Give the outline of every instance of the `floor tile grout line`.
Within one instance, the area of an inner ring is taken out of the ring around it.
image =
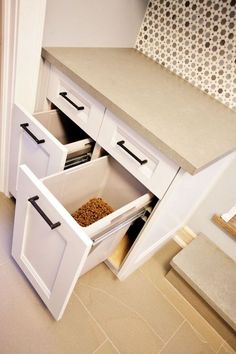
[[[216,353],[217,354],[220,352],[221,348],[223,348],[224,342],[220,345],[220,346]]]
[[[207,339],[204,340],[203,336],[201,334],[191,323],[187,318],[186,321],[195,333],[201,342],[206,344],[210,347],[213,352],[215,352],[215,350]],[[212,331],[216,332],[216,334],[221,337],[221,342],[219,348],[218,347],[217,352],[221,346],[223,342],[223,338],[214,330],[214,328],[210,326],[210,325],[207,321],[207,323],[211,328]],[[204,318],[203,319],[204,321]]]
[[[204,338],[202,336],[198,331],[188,320],[187,318],[186,321],[187,321],[189,325],[196,334],[201,342],[207,344],[211,347],[211,346],[208,341]],[[221,347],[222,342],[220,345]]]
[[[201,342],[207,344],[214,352],[215,350],[207,339],[204,337],[203,336],[185,316],[185,319],[188,324],[192,329],[195,333]],[[218,346],[221,346],[224,340],[223,339],[219,334],[201,315],[196,311],[202,319],[205,323],[206,321],[207,326],[209,326],[211,331],[219,337],[220,337],[220,345]],[[218,347],[217,351],[219,349]],[[190,305],[191,307],[191,304]]]
[[[118,349],[110,339],[108,339],[108,340],[112,346],[117,352],[117,353],[121,354],[121,353]]]
[[[109,337],[108,335],[101,325],[92,314],[87,307],[83,302],[80,297],[79,297],[75,291],[73,293],[77,299],[81,304],[84,308],[85,310],[93,320],[104,335],[105,335],[107,341],[108,339],[110,342],[117,351],[119,353],[121,352],[118,349]]]
[[[102,346],[106,343],[109,342],[114,349],[117,353],[121,354],[121,352],[117,349],[109,338],[108,339],[104,339],[106,340],[100,345],[99,345],[98,349],[97,347],[96,350],[91,354],[96,354],[99,349],[103,347]]]
[[[94,354],[107,342],[108,342],[108,341],[107,337],[96,349],[91,353]]]
[[[168,340],[163,346],[158,353],[159,354],[161,353],[168,344],[175,336],[181,328],[186,322],[186,320],[182,320],[184,321],[181,323],[170,337]]]
[[[107,341],[109,337],[108,336],[104,329],[102,327],[92,314],[87,307],[80,298],[75,291],[73,293],[77,299],[79,301],[86,311],[94,321],[105,336],[106,338]]]
[[[179,315],[185,319],[187,319],[183,315],[170,300],[167,296],[162,290],[158,288],[156,284],[151,280],[153,279],[149,279],[151,278],[145,274],[140,268],[139,270],[153,287],[160,293],[173,308],[177,311]]]
[[[140,270],[144,275],[153,285],[166,299],[186,321],[192,328],[198,336],[198,337],[203,339],[203,338],[201,334],[191,323],[177,308],[174,304],[172,304],[164,292],[158,288],[154,282],[147,276],[145,274],[142,270]],[[220,335],[201,315],[191,304],[189,304],[187,300],[179,293],[178,293],[177,289],[175,289],[171,283],[170,284],[175,291],[182,296],[185,302],[192,307],[192,309],[196,314],[200,316],[203,321],[209,326],[212,331],[213,332],[220,338],[223,343],[224,341],[224,340]],[[207,340],[206,342],[213,351],[215,350]],[[201,341],[204,342],[203,340]],[[221,346],[222,342],[220,345]]]
[[[128,305],[119,299],[105,291],[99,288],[89,285],[86,284],[82,282],[80,282],[80,285],[86,286],[92,289],[99,291],[104,294],[113,299],[117,302],[123,306],[127,309],[136,314],[138,318],[140,318],[147,326],[150,330],[161,342],[165,343],[165,340],[161,338],[161,336],[157,333],[156,332],[144,317],[138,313],[138,312]]]
[[[157,291],[161,293],[164,297],[173,307],[186,321],[194,330],[199,337],[203,338],[201,334],[197,330],[191,323],[180,311],[169,299],[165,293],[160,289],[157,286],[140,268],[139,270],[154,287]],[[191,306],[193,311],[198,315],[199,315],[204,322],[206,322],[206,323],[215,334],[220,338],[223,343],[224,341],[224,339],[220,335],[204,318],[188,301],[182,296],[187,305]],[[170,283],[170,284],[175,291],[180,295],[181,295],[174,286]],[[207,342],[209,346],[210,346],[212,350],[214,350],[208,341]],[[221,342],[220,346],[222,344]]]
[[[227,353],[229,353],[233,352],[231,353],[236,353],[236,352],[232,346],[228,343],[227,342],[226,340],[223,340],[223,342],[220,347],[216,354],[219,353],[220,349],[226,347]],[[228,348],[229,346],[230,352],[228,352],[227,346]]]

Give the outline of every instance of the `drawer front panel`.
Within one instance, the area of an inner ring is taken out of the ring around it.
[[[101,129],[98,138],[98,143],[116,159],[132,174],[141,182],[153,193],[159,198],[162,198],[167,189],[178,171],[178,166],[163,155],[156,149],[149,144],[140,136],[118,119],[111,112],[107,111],[105,115]]]
[[[47,97],[52,102],[69,117],[94,139],[96,139],[101,125],[104,114],[105,107],[102,105],[62,73],[55,68],[51,68],[50,75]]]
[[[36,175],[41,178],[56,172],[63,170],[65,164],[67,153],[67,149],[42,126],[31,114],[27,112],[21,107],[15,104],[13,108],[13,119],[11,141],[11,148],[10,163],[11,173],[9,177],[9,190],[14,197],[17,197],[18,183],[18,172],[20,164],[27,164]]]
[[[20,267],[48,308],[56,320],[60,319],[63,313],[72,291],[82,269],[92,244],[91,240],[80,230],[74,227],[74,222],[54,197],[27,167],[26,165],[20,166],[18,200],[17,198],[13,238],[12,254]]]
[[[13,118],[11,142],[11,154],[10,161],[11,173],[9,177],[9,190],[15,198],[17,194],[18,178],[18,166],[25,163],[34,172],[39,179],[63,170],[65,166],[68,168],[87,161],[90,159],[92,148],[93,150],[93,140],[86,135],[74,122],[72,127],[66,123],[71,120],[68,118],[61,120],[56,111],[52,110],[47,112],[40,112],[32,115],[19,106],[15,104],[13,108]]]

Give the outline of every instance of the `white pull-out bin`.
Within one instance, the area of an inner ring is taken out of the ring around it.
[[[145,187],[109,155],[82,165],[53,175],[40,180],[25,166],[20,167],[19,188],[17,201],[13,240],[13,255],[16,260],[55,318],[59,319],[62,315],[74,286],[80,274],[87,271],[109,257],[135,218],[139,216],[144,208],[150,203],[152,196]],[[86,227],[79,226],[70,214],[93,197],[100,197],[112,207],[114,211],[109,215]]]
[[[24,110],[24,108],[15,104],[13,110],[12,134],[11,139],[11,148],[10,167],[11,173],[9,179],[9,190],[14,197],[17,197],[18,174],[19,165],[26,164],[33,172],[37,177],[42,178],[51,174],[61,171],[65,168],[72,166],[76,163],[81,163],[78,157],[87,156],[87,161],[93,145],[93,140],[76,124],[61,112],[56,110],[52,110],[47,112],[42,112],[32,115]]]
[[[85,150],[89,151],[88,146],[93,140],[76,124],[70,119],[62,112],[56,109],[50,111],[44,112],[35,113],[33,116],[46,128],[48,132],[52,134],[61,144],[65,146],[69,155],[73,153],[78,152]]]

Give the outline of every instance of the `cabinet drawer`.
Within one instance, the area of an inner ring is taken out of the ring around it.
[[[40,180],[34,175],[28,167],[24,165],[20,167],[18,196],[16,206],[12,253],[17,262],[49,309],[55,318],[59,319],[62,315],[74,286],[80,274],[84,273],[109,257],[132,222],[144,212],[144,208],[150,203],[152,196],[143,185],[132,176],[117,162],[110,155],[98,159]],[[113,208],[112,213],[86,227],[80,226],[70,214],[76,210],[90,199],[97,197],[101,198]]]
[[[93,145],[93,140],[77,125],[60,111],[54,110],[46,112],[42,112],[32,115],[19,106],[15,105],[13,112],[12,137],[11,142],[11,156],[10,161],[11,173],[9,181],[9,190],[12,195],[16,197],[18,180],[18,168],[20,164],[27,164],[36,175],[37,177],[41,178],[54,173],[61,171],[66,167],[73,166],[83,161],[89,161]]]
[[[106,111],[105,115],[98,138],[98,143],[106,150],[153,193],[160,199],[161,199],[178,171],[178,167],[175,163],[168,159],[155,148],[148,143],[139,135],[118,119],[115,115],[108,111]]]
[[[105,108],[91,96],[62,73],[55,68],[53,66],[50,71],[50,76],[48,90],[47,95],[48,99],[52,102],[69,117],[85,131],[94,139],[96,139],[101,125],[104,114]]]

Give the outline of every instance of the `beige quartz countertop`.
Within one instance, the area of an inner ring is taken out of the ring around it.
[[[218,159],[236,149],[236,113],[175,75],[134,49],[100,48],[58,48],[44,48],[41,53],[44,58],[63,72],[144,137],[166,155],[189,173],[194,174]]]

